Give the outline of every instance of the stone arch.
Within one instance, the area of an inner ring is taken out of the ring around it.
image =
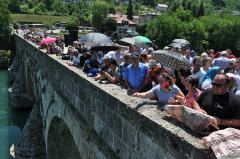
[[[81,159],[77,146],[75,143],[74,139],[69,129],[63,120],[57,117],[54,117],[51,122],[50,125],[47,140],[47,158],[50,159],[68,159],[66,158],[73,159]]]

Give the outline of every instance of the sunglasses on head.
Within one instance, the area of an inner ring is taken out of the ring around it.
[[[210,83],[214,86],[219,87],[223,87],[224,85],[225,84],[221,84],[214,82]]]

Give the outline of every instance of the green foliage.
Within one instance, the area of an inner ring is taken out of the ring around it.
[[[105,24],[108,12],[108,4],[106,2],[100,1],[99,2],[98,0],[94,2],[92,10],[92,25],[97,29],[100,31],[104,30],[104,24]]]
[[[177,37],[179,37],[180,30],[181,26],[181,21],[176,17],[172,15],[162,14],[154,19],[153,21],[148,24],[147,29],[147,37],[156,41],[156,44],[162,48],[167,45],[170,44],[171,41]]]
[[[156,4],[156,1],[154,0],[142,0],[142,2],[144,5],[153,6],[153,8]]]
[[[168,14],[161,15],[156,18],[151,22],[147,25],[147,31],[146,35],[153,40],[162,48],[167,45],[170,44],[173,39],[178,38],[184,38],[190,41],[192,46],[197,52],[201,52],[208,49],[208,48],[212,48],[218,51],[224,50],[228,48],[232,49],[234,52],[239,51],[240,47],[240,17],[229,15],[223,14],[219,16],[219,14],[199,17],[199,19],[192,16],[190,12],[182,9],[178,9],[178,10],[170,15]]]
[[[217,50],[224,50],[222,49],[230,48],[235,51],[239,50],[239,46],[240,36],[239,38],[240,32],[240,19],[239,17],[229,16],[224,16],[213,15],[209,16],[205,16],[199,19],[203,22],[208,33],[208,35],[209,47],[213,48]]]
[[[71,31],[74,30],[72,31],[78,30],[78,26],[79,22],[77,18],[75,17],[71,17],[71,20],[68,22],[67,23],[65,27],[67,28],[65,29]]]
[[[9,44],[10,40],[11,32],[10,25],[11,19],[9,10],[7,4],[5,0],[1,0],[0,3],[0,43],[1,41],[0,45],[0,49],[1,48],[7,47],[5,45]]]
[[[29,6],[27,4],[24,4],[20,5],[20,8],[21,12],[26,14],[29,13]]]
[[[127,10],[127,18],[131,20],[133,19],[133,9],[132,2],[133,1],[129,0],[129,4]]]
[[[67,9],[65,5],[64,5],[62,0],[55,0],[53,4],[52,3],[52,7],[51,7],[54,13],[54,15],[66,15],[67,13]]]
[[[13,22],[41,22],[48,25],[52,25],[54,23],[58,21],[62,22],[66,22],[70,21],[70,17],[68,16],[69,17],[63,16],[58,16],[46,15],[42,15],[26,14],[11,14],[11,15]]]
[[[204,51],[204,49],[208,47],[208,43],[206,39],[207,39],[207,33],[205,29],[204,24],[200,21],[196,19],[194,19],[194,20],[186,24],[186,29],[184,34],[183,34],[185,38],[189,40],[194,49],[198,51]]]
[[[136,27],[136,31],[141,35],[145,35],[147,31],[147,24],[141,24]]]
[[[193,20],[193,14],[192,16],[191,11],[182,9],[177,9],[176,12],[173,13],[173,15],[182,21],[189,22]]]
[[[46,11],[45,5],[42,3],[38,3],[34,8],[34,14],[39,15],[43,15]]]
[[[18,0],[8,0],[8,7],[11,12],[15,13],[19,13],[21,11],[20,8],[20,1]]]
[[[0,50],[0,69],[5,69],[10,67],[11,61],[11,52],[10,51]]]
[[[116,32],[117,28],[116,21],[112,19],[108,18],[105,23],[104,25],[103,23],[104,27],[104,32],[105,32],[109,35],[111,35],[115,30]]]
[[[205,13],[203,5],[203,3],[202,1],[198,10],[197,16],[199,17],[204,16]]]

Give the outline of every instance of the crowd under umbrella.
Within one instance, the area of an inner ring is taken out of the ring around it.
[[[191,46],[189,45],[178,43],[172,43],[168,45],[169,47],[174,48],[179,48],[180,49],[184,48],[188,48]]]
[[[94,46],[98,44],[105,43],[112,43],[112,40],[108,37],[105,35],[101,33],[92,32],[94,33],[89,33],[81,37],[80,40],[81,43],[85,43],[86,45],[90,47]]]
[[[121,39],[120,39],[118,43],[124,45],[124,46],[128,46],[133,45],[139,48],[146,48],[147,46],[147,44],[145,42],[133,37],[126,37]]]
[[[103,51],[104,52],[115,51],[119,48],[111,43],[106,43],[102,42],[91,46],[91,49],[89,50],[94,51]]]
[[[170,51],[164,50],[158,50],[154,52],[153,53],[153,59],[157,60],[156,61],[164,66],[168,67],[174,70],[178,70],[181,67],[191,69],[191,66],[181,54]]]
[[[174,43],[178,43],[184,45],[189,45],[190,47],[190,42],[188,40],[184,39],[175,39],[171,42]]]
[[[148,38],[144,36],[137,36],[133,37],[133,38],[139,41],[143,42],[147,44],[152,43],[152,41]]]
[[[41,45],[51,44],[56,42],[56,38],[52,37],[48,37],[44,39],[40,42],[40,46]]]

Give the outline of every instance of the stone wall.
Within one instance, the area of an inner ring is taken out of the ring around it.
[[[59,56],[53,55],[47,55],[30,43],[16,35],[17,54],[21,53],[21,60],[20,65],[24,65],[26,81],[27,89],[34,98],[39,104],[42,117],[43,127],[43,136],[46,147],[46,154],[48,155],[50,150],[47,147],[56,141],[48,139],[49,134],[52,124],[56,117],[62,120],[71,133],[80,154],[81,158],[110,158],[133,159],[144,159],[148,158],[155,159],[163,158],[171,159],[175,158],[188,159],[201,159],[214,158],[212,152],[203,148],[199,141],[199,137],[168,116],[166,113],[161,111],[155,104],[147,102],[145,100],[132,97],[127,95],[126,90],[117,85],[100,83],[88,77],[78,68],[67,66],[66,61],[62,61]],[[57,144],[59,147],[68,145]],[[24,50],[18,52],[18,47]],[[53,158],[54,154],[47,158]]]

